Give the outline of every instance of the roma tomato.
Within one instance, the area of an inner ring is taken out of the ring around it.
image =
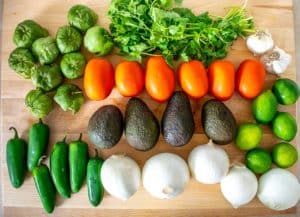
[[[90,99],[95,100],[101,100],[106,98],[111,92],[114,86],[114,72],[112,64],[107,60],[102,58],[95,58],[90,60],[87,64],[85,68],[84,81],[84,89],[86,94]]]
[[[142,67],[138,62],[130,61],[123,61],[117,65],[115,73],[115,78],[116,86],[119,92],[124,96],[133,97],[131,96],[136,96],[143,90],[145,82],[145,77],[144,72]]]
[[[264,66],[262,63],[256,60],[252,60],[248,59],[248,60],[243,61],[240,65],[237,72],[236,83],[236,87],[241,96],[247,99],[252,99],[259,95],[260,92],[262,91],[265,80],[266,74]]]
[[[235,71],[233,63],[229,61],[225,60],[215,60],[209,67],[208,71],[209,89],[210,94],[219,100],[223,101],[227,100],[233,96],[235,88]]]
[[[206,95],[208,91],[208,79],[206,70],[204,66],[201,61],[194,60],[187,62],[183,62],[180,66],[178,70],[178,76],[180,85],[184,92],[185,92],[190,96],[194,98],[200,98]]]
[[[175,77],[174,72],[166,62],[164,58],[161,56],[153,56],[148,59],[148,61],[146,67],[146,79],[145,83],[146,89],[149,95],[154,99],[160,102],[166,101],[172,94],[174,92],[175,88]]]

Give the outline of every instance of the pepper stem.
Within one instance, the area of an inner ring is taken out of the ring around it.
[[[40,166],[43,160],[47,158],[47,157],[48,156],[44,155],[39,158],[37,166]]]
[[[66,133],[62,141],[64,144],[66,141],[67,134]]]
[[[98,158],[99,157],[98,152],[98,151],[95,147],[95,157]]]
[[[82,133],[80,133],[78,141],[81,141],[82,137]]]
[[[14,135],[14,139],[18,139],[19,138],[18,133],[15,127],[10,127],[9,130],[13,130],[15,134]]]
[[[43,124],[43,122],[41,118],[39,118],[39,122],[37,123]]]

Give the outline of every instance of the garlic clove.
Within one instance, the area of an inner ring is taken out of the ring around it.
[[[260,55],[272,49],[274,45],[274,40],[273,42],[272,36],[270,32],[266,30],[258,30],[255,34],[248,36],[246,40],[246,44],[249,50],[255,54],[256,55]]]

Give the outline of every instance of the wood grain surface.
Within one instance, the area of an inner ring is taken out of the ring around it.
[[[16,126],[22,138],[28,139],[28,128],[37,120],[31,116],[24,104],[24,98],[27,92],[33,88],[32,83],[21,78],[8,67],[7,61],[9,54],[15,47],[12,41],[13,32],[17,24],[25,19],[33,19],[49,30],[54,37],[58,27],[67,24],[66,14],[69,8],[76,3],[86,4],[97,12],[99,16],[98,22],[101,26],[108,27],[109,21],[105,15],[109,4],[109,0],[69,0],[65,1],[59,0],[38,1],[28,0],[4,0],[1,63],[1,179],[4,216],[28,216],[32,217],[39,216],[46,216],[35,189],[33,179],[28,172],[25,182],[21,188],[16,190],[10,184],[5,159],[5,142],[13,135],[7,131],[10,126]],[[221,194],[219,185],[203,185],[191,179],[185,191],[178,198],[170,200],[160,200],[152,198],[142,187],[132,198],[125,202],[116,199],[106,194],[100,206],[93,208],[88,201],[86,185],[83,186],[79,193],[72,195],[71,199],[65,200],[57,196],[57,206],[52,216],[158,216],[215,216],[254,216],[288,214],[296,214],[295,208],[280,212],[276,212],[266,208],[256,199],[249,204],[239,209],[233,209]],[[254,17],[256,27],[270,30],[277,45],[284,49],[295,57],[293,13],[292,6],[292,0],[249,0],[247,6],[250,15]],[[80,132],[84,132],[84,139],[89,142],[90,155],[93,154],[93,144],[88,141],[87,132],[87,123],[90,117],[100,106],[108,104],[116,104],[123,112],[128,98],[122,97],[115,88],[109,97],[102,101],[87,101],[78,113],[74,116],[70,113],[62,112],[57,105],[44,121],[51,127],[51,136],[48,154],[54,142],[62,138],[64,134],[68,132],[68,141],[76,139]],[[173,148],[164,142],[161,136],[156,147],[147,152],[139,152],[130,147],[123,136],[119,144],[109,150],[101,150],[101,155],[105,158],[116,153],[125,153],[137,161],[142,168],[147,159],[157,153],[164,152],[171,152],[179,154],[186,159],[190,151],[196,146],[208,142],[200,125],[200,110],[202,105],[209,96],[201,100],[191,100],[196,124],[196,132],[189,144],[179,148]],[[217,15],[223,15],[229,6],[242,5],[243,0],[184,0],[183,6],[191,8],[197,13],[207,11]],[[239,123],[253,120],[250,109],[250,102],[243,99],[236,93],[226,104],[233,111],[234,115]],[[240,39],[234,43],[227,58],[237,66],[244,58],[255,58],[247,51],[244,40]],[[156,116],[160,119],[166,105],[154,101],[144,92],[140,96],[154,112]],[[234,144],[223,146],[230,157],[231,163],[243,161],[245,153],[236,149]],[[269,127],[265,125],[262,147],[271,148],[278,140],[273,136]],[[296,79],[295,58],[283,77]],[[268,75],[266,80],[265,89],[270,88],[276,78],[274,75]],[[284,107],[280,106],[279,110],[286,111],[296,114],[296,105]],[[122,58],[114,55],[108,57],[115,66]],[[82,78],[75,81],[82,88]],[[93,57],[84,50],[89,58]],[[295,167],[290,170],[295,171]]]

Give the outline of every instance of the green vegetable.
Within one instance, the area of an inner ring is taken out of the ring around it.
[[[176,8],[170,9],[174,1],[170,0],[159,1],[155,0],[112,0],[109,8],[108,15],[111,20],[110,29],[115,43],[120,49],[120,53],[126,55],[130,59],[141,61],[141,58],[146,55],[151,55],[159,51],[166,59],[169,64],[172,64],[172,58],[176,59],[180,58],[185,61],[192,59],[202,60],[206,66],[215,59],[224,58],[233,42],[239,37],[245,37],[249,32],[254,32],[253,19],[246,16],[246,11],[242,8],[233,8],[223,17],[210,16],[207,12],[196,16],[190,9],[184,8]]]
[[[76,53],[69,53],[64,55],[60,63],[60,67],[63,74],[66,78],[71,79],[75,79],[80,77],[83,75],[86,62],[84,55],[78,52],[74,52]]]
[[[63,79],[63,77],[60,71],[60,69],[58,65],[56,64],[54,64],[50,66],[49,65],[45,65],[41,66],[36,70],[32,73],[31,78],[34,85],[38,88],[40,88],[45,91],[50,91],[57,87],[58,85],[62,83]]]
[[[84,45],[89,52],[94,53],[97,55],[102,56],[109,54],[113,48],[114,44],[112,39],[110,35],[105,29],[98,26],[94,26],[87,31],[84,37]]]
[[[79,5],[75,5],[71,8],[70,9],[68,13],[68,20],[70,25],[75,27],[83,32],[87,31],[88,29],[96,24],[98,17],[98,15],[91,9],[83,5],[77,4]]]
[[[52,98],[45,94],[39,89],[34,89],[36,90],[32,90],[26,95],[25,100],[25,104],[33,115],[34,116],[38,118],[43,118],[49,114],[53,107],[53,102]]]
[[[59,50],[58,49],[55,41],[52,37],[48,36],[49,37],[45,37],[37,39],[32,45],[32,49],[33,53],[38,59],[41,64],[50,64],[54,62],[57,58],[59,54]]]
[[[58,29],[56,36],[56,41],[59,51],[64,54],[64,53],[68,53],[72,52],[77,51],[80,49],[82,42],[82,36],[80,32],[75,28],[70,26],[63,26]]]
[[[78,192],[83,184],[84,181],[86,176],[87,163],[88,159],[88,144],[81,140],[82,134],[83,133],[81,133],[78,140],[76,141],[72,141],[69,146],[69,159],[70,179],[71,190],[75,193]]]
[[[35,60],[33,55],[29,49],[25,48],[16,48],[16,49],[12,51],[9,57],[8,62],[11,69],[12,69],[24,78],[28,80],[31,76],[32,71],[36,69]]]
[[[102,200],[103,199],[104,191],[104,187],[103,187],[100,175],[101,171],[101,168],[104,161],[103,160],[99,158],[98,154],[97,149],[95,149],[96,153],[96,156],[88,161],[87,170],[87,183],[88,195],[90,203],[94,206],[98,206]]]
[[[57,190],[60,195],[65,198],[70,198],[71,191],[70,187],[69,178],[68,155],[68,146],[66,143],[66,135],[63,140],[54,144],[50,157],[50,170],[52,179]]]
[[[84,97],[82,92],[80,89],[80,88],[73,84],[63,84],[58,88],[56,93],[54,97],[55,102],[60,105],[60,106],[64,111],[71,110],[73,113],[74,114],[79,111],[79,110],[81,106],[84,102]]]
[[[49,35],[48,31],[32,20],[26,20],[18,24],[14,32],[13,39],[14,42],[17,47],[19,47],[30,48],[32,44],[35,40],[39,38],[48,36]]]
[[[40,118],[39,122],[32,125],[29,131],[29,141],[28,145],[27,162],[27,166],[29,171],[32,171],[38,164],[39,159],[40,159],[45,152],[47,148],[49,140],[49,130],[50,132],[48,125],[44,124]]]
[[[26,172],[26,153],[27,146],[26,141],[18,137],[18,135],[17,131],[14,127],[10,127],[9,130],[13,130],[15,134],[14,137],[9,140],[8,140],[6,148],[6,157],[7,165],[10,181],[13,187],[18,188],[23,184],[25,178]]]
[[[40,163],[43,156],[39,161],[39,165],[34,168],[32,173],[36,188],[43,206],[47,213],[52,213],[54,209],[55,205],[56,195],[56,191],[50,175],[48,167],[45,165]]]

